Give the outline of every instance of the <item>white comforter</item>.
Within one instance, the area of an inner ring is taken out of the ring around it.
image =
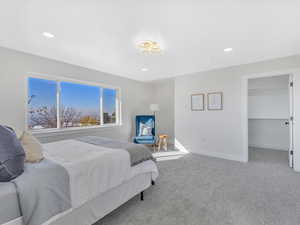
[[[133,167],[130,166],[130,158],[129,154],[126,150],[105,148],[74,140],[66,140],[64,141],[49,143],[44,145],[44,153],[45,157],[63,166],[68,171],[70,178],[70,188],[72,204],[73,209],[79,207],[88,201],[96,197],[106,191],[121,184],[125,181],[141,173],[152,173],[152,179],[155,180],[158,175],[158,171],[156,165],[153,161],[147,161]]]

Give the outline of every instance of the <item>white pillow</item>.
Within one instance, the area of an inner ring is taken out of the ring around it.
[[[24,130],[23,134],[20,139],[21,144],[25,151],[26,157],[24,162],[35,163],[39,162],[44,159],[43,152],[43,148],[39,141],[30,133],[25,131]]]
[[[151,136],[152,134],[152,128],[144,125],[142,129],[142,134],[140,135],[145,136]]]

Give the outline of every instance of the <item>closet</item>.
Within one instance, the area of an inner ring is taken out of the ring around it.
[[[248,135],[249,135],[248,139],[249,147],[261,149],[272,149],[276,150],[289,151],[290,147],[289,127],[290,111],[290,94],[290,78],[288,74],[283,76],[269,77],[263,78],[249,79],[248,84]]]

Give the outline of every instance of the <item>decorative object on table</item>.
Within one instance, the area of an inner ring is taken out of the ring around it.
[[[167,150],[167,138],[168,136],[164,134],[160,134],[162,135],[158,135],[158,151],[160,151],[163,146],[163,148],[166,152]]]
[[[155,116],[153,115],[139,115],[137,116],[136,117],[136,135],[134,138],[134,143],[139,144],[153,145],[155,149],[156,138],[155,137]]]
[[[201,94],[203,93],[199,94],[192,94],[191,97],[191,110],[194,111],[204,111],[205,105],[205,94]]]
[[[208,93],[207,96],[207,109],[210,110],[223,110],[223,93],[221,92],[211,92],[213,93]]]

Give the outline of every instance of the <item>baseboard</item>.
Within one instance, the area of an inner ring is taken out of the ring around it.
[[[207,156],[211,157],[224,159],[234,161],[243,162],[247,162],[247,160],[241,155],[242,156],[236,155],[226,154],[218,152],[192,152],[191,150],[191,153]]]
[[[258,145],[260,146],[256,145],[249,145],[249,148],[257,148],[266,149],[270,149],[280,151],[287,151],[289,150],[284,150],[284,149],[268,145]]]
[[[294,164],[294,168],[293,168],[295,172],[300,173],[300,168],[295,165]]]

